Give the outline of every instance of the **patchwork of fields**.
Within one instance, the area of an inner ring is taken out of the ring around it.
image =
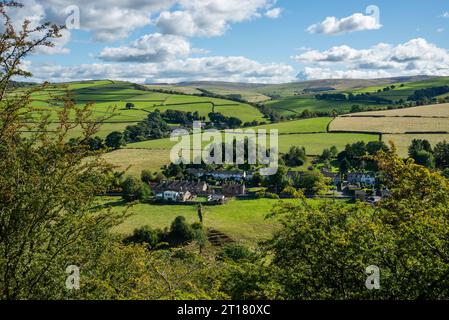
[[[396,87],[393,89],[388,91],[376,92],[379,90],[383,90],[386,85],[374,86],[360,89],[353,91],[354,94],[361,93],[374,93],[376,96],[395,101],[402,99],[406,101],[408,97],[412,95],[414,91],[431,87],[436,87],[448,85],[449,81],[449,77],[439,77],[441,78],[436,78],[419,81],[409,82],[402,82],[392,83]]]
[[[93,102],[92,109],[93,116],[97,118],[107,118],[106,123],[117,125],[115,130],[120,130],[122,124],[126,122],[130,124],[143,120],[149,113],[157,109],[163,111],[169,109],[193,112],[197,111],[200,115],[206,117],[213,110],[227,116],[237,116],[244,122],[257,121],[261,122],[265,120],[259,110],[247,104],[221,99],[184,95],[168,94],[142,90],[133,84],[125,82],[105,80],[101,81],[88,81],[63,85],[55,85],[33,94],[31,106],[37,108],[39,113],[45,111],[51,114],[51,118],[56,119],[57,111],[61,108],[61,104],[56,98],[62,96],[66,90],[70,90],[76,103],[80,107]],[[134,108],[129,110],[125,108],[127,103],[134,103]]]
[[[348,132],[373,132],[382,133],[382,140],[387,143],[391,141],[396,145],[399,154],[404,157],[407,156],[407,149],[413,139],[425,139],[430,141],[433,145],[444,140],[449,141],[449,104],[436,104],[402,109],[377,111],[375,112],[363,112],[346,116],[338,117],[331,122],[329,126],[329,131],[339,132],[343,131]]]
[[[292,97],[284,98],[279,100],[275,100],[265,103],[269,106],[283,115],[288,116],[299,114],[306,110],[314,112],[330,112],[335,109],[343,113],[348,113],[353,105],[357,104],[363,108],[376,108],[380,109],[385,107],[384,106],[367,103],[360,102],[356,103],[352,102],[335,101],[323,100],[319,100],[315,99],[311,96],[294,96]]]
[[[442,77],[410,82],[399,82],[400,79],[388,81],[379,79],[371,82],[379,84],[368,86],[370,81],[354,80],[341,81],[323,80],[313,85],[313,83],[294,84],[279,86],[270,86],[261,88],[259,92],[271,92],[279,97],[265,103],[285,116],[292,116],[300,113],[307,109],[316,112],[329,112],[335,109],[342,113],[349,113],[352,106],[357,105],[362,109],[380,110],[386,109],[389,103],[373,103],[361,101],[345,101],[319,100],[315,99],[315,94],[320,92],[320,87],[324,88],[328,88],[330,93],[334,93],[338,92],[357,95],[358,94],[368,93],[372,97],[387,99],[393,102],[401,101],[406,101],[417,90],[423,89],[431,87],[445,86],[449,84],[449,77]],[[315,87],[315,93],[306,93],[302,90],[313,90]],[[449,94],[444,94],[436,98],[443,98],[449,95]],[[387,86],[388,90],[384,91]]]
[[[379,108],[379,111],[362,112],[335,118],[325,117],[283,122],[249,128],[264,130],[278,129],[279,135],[279,151],[284,154],[293,146],[301,146],[305,147],[308,158],[321,154],[324,149],[335,145],[338,150],[343,150],[347,144],[362,141],[366,142],[382,139],[387,143],[391,141],[395,144],[400,155],[405,157],[412,138],[427,139],[433,144],[443,140],[449,140],[449,135],[440,132],[449,132],[449,104],[392,110],[384,110],[386,105],[376,105],[365,103],[356,103],[363,108]],[[92,108],[94,117],[108,117],[97,135],[103,138],[112,131],[123,131],[126,126],[136,123],[147,117],[148,113],[158,109],[162,111],[169,109],[185,111],[196,111],[205,118],[212,109],[227,116],[235,116],[244,121],[267,121],[257,109],[249,105],[227,100],[186,95],[202,92],[192,87],[179,87],[173,88],[185,94],[172,94],[141,90],[129,83],[104,80],[68,84],[68,88],[73,91],[75,101],[79,107],[91,101],[95,103]],[[224,206],[205,207],[204,222],[206,227],[219,230],[240,243],[253,247],[260,241],[267,239],[279,226],[276,220],[264,218],[279,200],[260,199],[251,201],[233,200]],[[177,142],[168,138],[129,144],[121,149],[107,153],[102,157],[108,162],[116,166],[117,170],[126,170],[128,175],[139,177],[142,170],[160,171],[162,166],[170,163],[170,151]],[[134,214],[113,231],[119,234],[130,234],[136,228],[146,225],[156,228],[166,228],[177,216],[182,215],[191,223],[198,220],[196,207],[179,205],[161,206],[145,204],[137,204],[130,209]],[[336,109],[340,112],[349,112],[354,102],[323,101],[314,99],[313,95],[293,95],[265,103],[285,115],[296,115],[307,109],[311,111],[326,112]],[[32,106],[45,109],[55,117],[59,106],[52,97],[64,94],[61,86],[35,94]],[[399,90],[388,91],[389,97],[403,98],[415,89],[415,85],[406,83],[398,94]],[[110,205],[114,211],[126,208],[119,198],[103,197],[100,203]],[[214,92],[221,94],[236,94],[235,90],[218,88],[214,91],[210,88]],[[377,92],[383,84],[379,86],[360,90],[360,92]],[[125,107],[128,102],[134,103],[134,108],[128,111]],[[242,91],[247,98],[256,91]],[[254,94],[254,99],[267,97],[262,94]],[[81,129],[72,131],[72,136],[78,135]],[[204,141],[202,145],[203,149],[210,142]],[[164,86],[159,89],[171,90]],[[427,132],[439,132],[431,135]],[[412,134],[406,132],[422,132]]]
[[[386,134],[382,136],[382,140],[386,143],[393,142],[397,149],[398,154],[403,157],[408,157],[408,149],[413,139],[423,139],[428,140],[431,144],[433,146],[442,141],[449,141],[449,134]]]
[[[449,104],[445,103],[446,104],[441,104],[421,106],[408,108],[388,110],[377,111],[367,112],[362,112],[354,114],[349,115],[346,117],[351,117],[368,116],[373,117],[377,116],[382,117],[436,117],[444,117],[449,118]]]
[[[374,132],[390,134],[401,133],[416,133],[420,132],[425,133],[433,132],[438,133],[445,132],[449,132],[449,118],[428,118],[394,117],[338,117],[329,125],[329,130],[337,132],[341,131],[352,132]]]
[[[321,154],[323,150],[335,145],[339,150],[343,150],[347,144],[363,141],[367,142],[379,140],[379,135],[375,134],[351,133],[327,133],[326,128],[331,118],[315,118],[311,119],[298,120],[279,123],[267,126],[261,126],[250,129],[275,129],[279,130],[279,151],[283,153],[287,152],[291,146],[304,146],[306,150],[307,155],[311,156]],[[170,162],[170,151],[177,141],[171,141],[169,137],[165,139],[153,140],[129,144],[123,149],[108,153],[105,157],[108,161],[116,165],[123,170],[129,167],[128,174],[139,176],[142,169],[150,169],[156,171],[162,166]],[[209,141],[203,141],[202,147],[208,145]]]
[[[249,105],[228,100],[188,95],[201,93],[196,87],[184,86],[148,86],[153,89],[176,90],[185,94],[175,94],[147,91],[131,83],[119,81],[102,80],[69,83],[65,85],[55,85],[33,95],[32,105],[40,110],[47,110],[55,119],[57,110],[62,106],[54,99],[70,89],[78,107],[90,102],[94,103],[92,107],[93,116],[97,118],[107,118],[97,135],[103,138],[113,131],[122,131],[129,125],[135,124],[147,117],[148,113],[158,109],[162,111],[169,109],[194,112],[206,117],[213,109],[227,116],[236,116],[243,121],[267,121],[257,109]],[[334,119],[327,117],[291,121],[255,127],[254,129],[279,129],[279,142],[280,152],[286,152],[292,146],[304,146],[309,156],[317,155],[334,144],[340,151],[346,144],[361,141],[367,142],[379,139],[379,135],[370,133],[383,134],[383,141],[395,141],[402,156],[413,137],[424,136],[434,143],[448,138],[443,132],[449,132],[449,104],[434,105],[403,109],[374,111],[351,114]],[[130,144],[124,149],[105,154],[106,159],[121,169],[129,168],[129,174],[138,175],[142,169],[158,170],[165,164],[169,163],[169,152],[176,142],[165,139]],[[342,112],[348,112],[355,103],[349,102],[316,100],[313,94],[305,95],[296,95],[298,83],[279,87],[284,89],[282,99],[265,103],[285,115],[298,114],[307,109],[311,111],[326,112],[336,109]],[[403,98],[411,94],[416,90],[432,85],[445,85],[449,78],[437,78],[423,81],[396,83],[396,89],[385,92],[376,92],[389,83],[383,83],[367,88],[353,89],[353,93],[369,92],[390,99]],[[229,84],[223,87],[202,84],[206,89],[219,94],[241,94],[247,98],[252,95],[267,98],[262,93],[270,91],[268,86],[252,87],[235,87]],[[362,102],[358,104],[363,108],[377,108],[384,109],[385,105],[375,105]],[[350,82],[334,83],[341,89],[357,85]],[[81,134],[81,128],[75,128],[71,133],[71,137]],[[134,108],[129,110],[124,107],[129,102],[134,103]],[[428,135],[432,132],[438,133],[434,135]]]

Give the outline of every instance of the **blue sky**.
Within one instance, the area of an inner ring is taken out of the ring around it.
[[[10,13],[21,19],[26,17],[37,23],[48,20],[62,24],[75,11],[63,12],[70,4],[79,7],[79,28],[69,29],[52,50],[42,50],[28,59],[27,66],[34,74],[33,80],[67,81],[71,80],[109,78],[128,80],[143,83],[195,80],[210,80],[277,83],[308,79],[337,78],[371,78],[418,74],[449,75],[449,2],[441,0],[415,1],[370,1],[348,0],[342,1],[320,0],[311,1],[275,0],[134,0],[130,1],[106,0],[96,3],[86,0],[23,0],[25,8]]]

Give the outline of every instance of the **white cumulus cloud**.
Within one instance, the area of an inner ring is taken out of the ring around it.
[[[308,80],[312,79],[316,80],[321,79],[369,79],[386,78],[393,76],[389,72],[382,70],[358,70],[354,69],[344,70],[334,70],[329,68],[311,67],[306,67],[303,71],[299,73],[297,77],[304,80]]]
[[[369,30],[373,30],[380,29],[383,25],[379,24],[375,16],[367,15],[360,13],[356,13],[350,16],[340,19],[332,16],[327,18],[323,21],[319,23],[311,25],[307,29],[308,32],[312,34],[319,34],[334,35],[358,31]]]
[[[180,59],[157,63],[130,63],[126,64],[114,63],[104,63],[86,64],[74,66],[64,66],[52,64],[43,64],[35,65],[31,63],[27,65],[27,69],[32,72],[34,81],[46,81],[59,82],[92,79],[113,79],[130,81],[140,83],[166,82],[173,83],[191,80],[244,82],[261,83],[276,83],[293,81],[295,77],[294,70],[290,65],[279,63],[262,63],[243,57],[232,57],[217,56],[209,57]]]
[[[34,29],[46,22],[46,15],[44,6],[39,1],[33,0],[23,0],[19,2],[25,7],[20,8],[14,7],[5,9],[10,18],[16,31],[20,31],[25,20],[29,20],[29,30]],[[34,54],[43,54],[47,55],[62,54],[67,54],[71,51],[65,47],[69,42],[71,37],[71,34],[69,30],[61,30],[60,34],[61,38],[56,38],[52,40],[54,47],[40,47],[35,50]],[[31,36],[31,38],[36,39],[44,36],[44,32],[34,32]],[[0,31],[3,32],[4,24],[4,19],[0,17]]]
[[[345,45],[333,47],[325,51],[310,50],[293,57],[296,61],[306,65],[306,70],[302,73],[311,78],[336,77],[352,78],[367,77],[413,75],[428,75],[445,76],[449,75],[449,54],[448,50],[438,47],[422,38],[417,38],[395,46],[390,44],[381,43],[366,49],[356,49]]]
[[[80,10],[80,29],[92,32],[94,40],[103,41],[111,41],[127,37],[134,30],[145,26],[151,23],[151,15],[171,7],[176,4],[176,0],[130,0],[126,1],[118,0],[104,0],[100,1],[84,0],[19,0],[25,6],[20,9],[16,10],[18,15],[26,17],[32,21],[38,23],[45,21],[60,24],[65,24],[68,14],[66,10],[69,6],[76,5]]]
[[[263,11],[271,7],[275,2],[268,0],[179,0],[179,10],[173,11],[163,11],[156,20],[156,24],[162,33],[174,34],[186,36],[195,36],[210,37],[221,36],[230,28],[230,24],[241,22],[260,17]],[[275,15],[276,11],[270,14]]]
[[[99,55],[99,58],[104,61],[127,62],[160,62],[181,57],[187,57],[192,51],[189,41],[182,37],[174,35],[164,35],[157,33],[153,34],[145,35],[133,42],[130,46],[110,47],[104,48]]]
[[[283,9],[278,7],[269,10],[265,12],[265,16],[272,19],[276,19],[280,17],[283,10],[281,10]]]

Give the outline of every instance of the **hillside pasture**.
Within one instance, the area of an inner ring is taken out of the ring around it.
[[[216,206],[203,206],[203,222],[205,227],[217,230],[227,235],[238,243],[254,248],[258,242],[266,240],[281,226],[275,218],[266,218],[271,211],[274,205],[281,202],[295,202],[299,200],[290,199],[288,200],[256,199],[258,200],[230,200],[226,205]],[[184,216],[188,223],[198,222],[197,206],[183,205],[166,205],[136,204],[129,209],[129,212],[133,214],[121,224],[113,229],[114,233],[124,236],[129,235],[137,228],[148,225],[153,228],[158,228],[163,229],[169,227],[172,221],[178,216]],[[120,211],[126,208],[126,204],[118,197],[101,197],[100,203],[111,208],[114,211]],[[306,200],[312,207],[325,200]]]
[[[164,85],[165,84],[161,84],[159,85],[143,85],[147,88],[151,90],[161,90],[168,91],[176,93],[189,94],[189,95],[194,94],[201,94],[202,92],[197,89],[197,88],[185,86],[173,85],[168,84]]]
[[[129,175],[140,177],[141,171],[144,170],[159,171],[163,165],[170,163],[169,152],[166,148],[161,150],[155,149],[120,149],[105,154],[102,156],[105,161],[115,166],[117,171],[125,171]]]
[[[449,85],[449,77],[438,77],[419,81],[407,82],[398,82],[386,85],[376,86],[359,89],[352,93],[371,93],[378,97],[392,100],[397,101],[401,99],[405,101],[417,90],[424,89],[432,87],[437,87]],[[396,87],[388,91],[377,92],[378,90],[382,90],[387,86],[391,86],[392,84]]]
[[[257,121],[262,122],[266,120],[257,108],[250,105],[223,99],[162,93],[143,90],[138,86],[131,83],[120,81],[102,80],[98,81],[85,81],[51,85],[33,94],[30,105],[34,110],[35,117],[44,113],[49,114],[51,120],[58,121],[57,112],[62,109],[62,103],[57,99],[69,91],[77,107],[81,108],[91,102],[92,117],[98,120],[104,118],[106,123],[101,131],[100,135],[104,136],[113,131],[119,131],[126,127],[123,123],[134,123],[144,120],[149,113],[157,109],[164,111],[169,109],[190,112],[196,112],[207,118],[208,114],[214,110],[226,116],[236,116],[244,122]],[[135,107],[131,109],[125,108],[127,103],[132,103]],[[24,89],[17,89],[18,93]]]
[[[291,146],[304,146],[306,150],[307,155],[311,156],[320,155],[324,149],[336,146],[339,151],[343,150],[347,144],[351,144],[360,141],[368,142],[373,141],[379,141],[379,136],[375,134],[363,134],[341,133],[317,133],[315,134],[295,134],[279,136],[279,149],[281,153],[287,152]]]
[[[407,108],[390,110],[386,110],[369,112],[362,112],[353,114],[347,116],[374,116],[397,117],[414,117],[412,116],[421,117],[445,117],[449,118],[449,104],[441,104],[429,105]]]
[[[349,113],[353,105],[358,105],[362,108],[376,108],[380,109],[385,108],[385,105],[378,105],[369,103],[359,102],[351,102],[327,100],[318,100],[311,96],[307,97],[294,96],[278,100],[268,101],[265,105],[269,106],[283,115],[288,116],[297,115],[302,113],[303,111],[308,110],[314,112],[330,112],[334,110],[334,109],[341,113]]]
[[[426,133],[442,133],[449,132],[449,119],[445,118],[431,118],[409,117],[368,117],[338,117],[331,122],[329,128],[329,132],[367,132],[388,133],[392,134],[399,133],[415,133],[419,132]]]
[[[170,151],[177,142],[166,139],[153,140],[129,144],[122,149],[107,154],[105,158],[108,162],[117,166],[122,170],[130,167],[129,173],[136,176],[140,176],[140,171],[144,169],[149,169],[155,171],[159,171],[162,166],[170,163]],[[285,153],[293,146],[301,146],[305,147],[307,155],[312,156],[318,155],[322,153],[324,149],[336,146],[338,150],[343,150],[346,145],[360,141],[368,142],[379,140],[379,136],[375,134],[343,133],[304,133],[300,134],[283,134],[279,135],[279,153]],[[203,149],[209,142],[202,142]]]
[[[397,149],[399,155],[404,158],[408,156],[408,147],[410,146],[413,139],[424,139],[429,141],[433,147],[439,142],[445,141],[449,141],[449,134],[386,134],[382,136],[382,140],[386,143],[389,144],[390,141],[393,142]]]
[[[279,223],[273,219],[265,219],[271,209],[278,201],[267,199],[260,199],[258,200],[232,200],[227,204],[223,206],[208,206],[203,208],[204,216],[204,226],[208,228],[212,228],[224,233],[239,243],[253,247],[260,241],[267,240],[274,231],[278,229]],[[169,227],[172,221],[178,216],[184,216],[189,223],[198,222],[197,206],[173,205],[168,206],[161,205],[141,204],[137,204],[129,210],[135,214],[130,217],[121,225],[112,230],[119,234],[127,235],[132,233],[134,229],[147,225],[156,228],[162,228]],[[124,208],[124,206],[115,206],[113,210],[119,210]],[[112,198],[111,200],[119,201],[119,198]]]
[[[279,132],[279,134],[306,133],[311,133],[326,132],[328,123],[333,119],[329,117],[323,117],[321,118],[315,118],[289,121],[259,126],[251,128],[256,130],[263,129],[267,130],[273,129],[277,129]]]

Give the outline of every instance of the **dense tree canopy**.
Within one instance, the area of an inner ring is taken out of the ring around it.
[[[317,206],[310,206],[303,200],[297,203],[280,203],[273,211],[273,216],[281,219],[282,227],[262,248],[259,258],[231,268],[227,274],[225,289],[233,298],[242,299],[447,299],[449,295],[449,245],[449,181],[440,175],[410,161],[401,160],[393,153],[380,152],[375,158],[380,168],[388,178],[386,182],[391,194],[376,207],[360,203],[352,206],[331,202],[324,202]],[[378,266],[380,274],[380,290],[369,290],[365,286],[368,276],[365,269],[370,266]]]

